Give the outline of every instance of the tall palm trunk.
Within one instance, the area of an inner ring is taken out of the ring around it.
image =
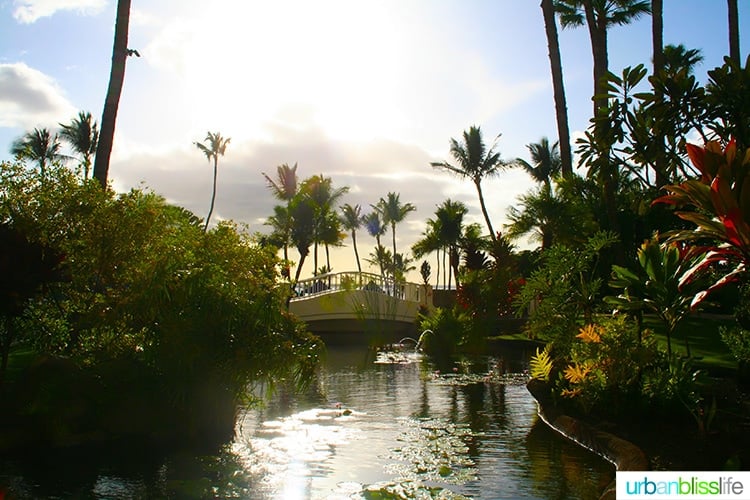
[[[481,208],[484,217],[490,234],[491,239],[494,243],[496,240],[496,236],[490,220],[489,215],[487,211],[481,187],[480,179],[475,179],[474,182],[477,190]]]
[[[658,75],[664,68],[663,35],[663,0],[652,0],[652,34],[653,56],[653,74]]]
[[[314,248],[313,252],[314,264],[313,275],[316,275],[318,271],[318,245],[317,236],[313,248]]]
[[[300,260],[297,267],[295,274],[294,283],[297,283],[301,274],[302,269],[306,258],[309,253],[309,251],[305,252],[300,252]]]
[[[590,36],[593,60],[594,96],[608,93],[605,80],[608,70],[607,35],[607,19],[605,15],[596,15],[592,0],[583,0],[584,11]],[[600,166],[600,171],[603,199],[609,230],[621,235],[616,199],[618,174],[616,165],[612,164],[611,159],[602,159],[607,163]],[[614,245],[615,262],[620,265],[625,265],[625,254],[623,245],[621,241]],[[594,117],[598,116],[600,110],[606,107],[607,103],[606,98],[594,99]]]
[[[440,249],[438,248],[436,252],[436,264],[437,262],[436,271],[436,280],[435,289],[439,289],[440,283],[441,264],[440,257]]]
[[[663,0],[652,0],[652,35],[653,57],[653,74],[658,75],[662,73],[664,69],[663,30]],[[662,146],[656,152],[654,160],[655,180],[657,188],[660,188],[668,183],[667,166],[666,157]],[[659,90],[655,90],[657,100],[661,101],[663,97]],[[658,140],[663,144],[663,139]]]
[[[564,177],[570,177],[573,171],[572,164],[572,157],[566,99],[563,79],[562,66],[553,0],[542,0],[541,4],[545,25],[553,86],[553,93],[555,105],[561,160],[561,172]]]
[[[218,161],[218,155],[214,155],[213,176],[213,181],[212,194],[209,211],[207,216],[206,221],[204,228],[204,232],[208,232],[207,231],[214,208],[217,188]]]
[[[727,0],[728,10],[729,45],[729,53],[730,57],[737,65],[741,65],[740,54],[739,21],[738,6],[738,0]]]
[[[392,261],[393,268],[392,272],[395,279],[396,273],[396,225],[395,221],[391,221],[392,237],[392,244],[393,252],[392,256],[393,262]]]
[[[607,75],[608,69],[607,34],[607,21],[606,16],[602,15],[596,16],[592,0],[584,0],[583,5],[589,31],[592,51],[593,63],[594,95],[601,95],[606,93],[606,84],[603,79]],[[600,109],[606,105],[606,99],[594,99],[594,116],[597,116]]]
[[[379,258],[377,258],[380,271],[381,278],[385,278],[384,268],[382,258],[381,259],[382,252],[381,252],[377,254]],[[380,235],[376,233],[376,242],[378,249],[379,247],[380,249],[381,245]]]
[[[124,78],[126,61],[128,54],[128,37],[130,6],[132,0],[118,0],[112,60],[109,84],[102,116],[99,141],[95,158],[93,175],[105,189],[107,184],[110,159],[115,129],[115,125]]]

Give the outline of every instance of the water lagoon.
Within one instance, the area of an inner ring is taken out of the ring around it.
[[[329,347],[325,363],[307,390],[300,395],[280,387],[262,407],[251,407],[240,411],[234,441],[218,450],[159,453],[134,447],[115,451],[58,451],[51,455],[20,457],[0,462],[0,484],[14,498],[246,498],[262,500],[404,498],[483,498],[594,499],[614,476],[611,466],[591,453],[569,443],[545,426],[536,416],[536,403],[525,388],[524,359],[483,358],[459,364],[441,374],[417,353],[393,351],[377,352],[360,346]]]

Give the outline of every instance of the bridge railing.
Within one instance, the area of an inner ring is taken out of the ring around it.
[[[415,283],[398,281],[372,273],[362,272],[339,272],[337,273],[329,273],[298,281],[294,286],[294,296],[291,300],[345,290],[362,290],[380,293],[403,300],[419,302],[424,302],[424,286]]]

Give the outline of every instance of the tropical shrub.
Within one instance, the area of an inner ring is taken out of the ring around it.
[[[514,303],[518,315],[528,314],[528,319],[524,328],[530,338],[538,338],[553,342],[556,350],[562,354],[566,353],[581,322],[590,323],[600,298],[599,294],[603,281],[599,274],[598,264],[601,251],[611,245],[616,239],[612,233],[601,232],[594,235],[580,248],[573,248],[561,245],[555,245],[541,253],[541,263],[538,269],[533,272],[521,289]]]
[[[579,329],[575,342],[571,345],[569,361],[563,370],[558,381],[558,390],[561,396],[573,399],[586,414],[595,408],[599,411],[617,411],[633,401],[639,390],[640,378],[643,368],[652,364],[656,356],[655,343],[647,331],[644,340],[640,339],[636,325],[621,315],[598,323],[590,323]]]
[[[423,332],[419,340],[419,344],[424,352],[439,359],[446,359],[453,355],[466,339],[469,328],[469,321],[466,315],[459,312],[457,308],[446,308],[436,307],[428,315],[420,317],[420,328]]]
[[[247,393],[247,384],[256,381],[307,380],[317,358],[317,340],[305,333],[303,327],[284,312],[288,289],[277,285],[279,263],[273,251],[254,243],[251,237],[231,223],[222,223],[204,234],[200,219],[184,209],[167,204],[159,195],[140,189],[121,194],[102,189],[96,181],[83,181],[62,167],[50,167],[44,180],[20,164],[3,163],[0,167],[0,220],[23,230],[31,240],[55,247],[64,254],[71,281],[49,285],[47,292],[28,305],[19,325],[25,343],[42,353],[69,358],[80,366],[97,373],[106,389],[102,404],[118,405],[119,398],[150,402],[143,407],[167,408],[175,431],[196,436],[220,426],[231,433],[236,403]],[[134,380],[130,386],[119,381]],[[121,396],[113,387],[126,391]]]
[[[667,336],[667,353],[671,356],[671,338],[680,323],[692,310],[691,305],[694,296],[701,288],[701,283],[696,280],[683,283],[682,276],[695,266],[702,255],[700,249],[675,242],[660,244],[657,237],[644,242],[637,252],[638,267],[633,271],[624,267],[613,265],[610,287],[623,290],[619,296],[605,296],[604,300],[618,309],[639,314],[646,312],[654,314],[664,323]],[[686,351],[690,357],[689,339],[685,335]]]
[[[661,415],[672,415],[676,412],[696,417],[700,426],[705,423],[699,418],[704,408],[699,389],[702,379],[702,372],[694,370],[689,360],[666,356],[658,347],[655,337],[647,330],[640,333],[636,323],[621,315],[581,327],[571,348],[569,357],[554,362],[559,368],[554,388],[558,401],[572,403],[577,411],[609,418],[632,412],[642,412]]]
[[[693,279],[697,273],[704,273],[710,269],[720,272],[718,279],[703,292],[694,297],[692,304],[697,305],[712,291],[734,281],[744,281],[747,263],[750,259],[750,149],[739,149],[733,139],[725,146],[715,141],[708,142],[704,147],[688,144],[687,149],[689,157],[700,173],[700,178],[687,180],[678,185],[671,185],[664,187],[668,194],[657,199],[653,203],[664,203],[677,207],[675,214],[682,219],[695,225],[695,229],[675,230],[667,234],[670,241],[688,241],[703,245],[707,242],[714,242],[703,247],[704,257],[683,276],[683,282]],[[690,206],[695,210],[684,210]]]

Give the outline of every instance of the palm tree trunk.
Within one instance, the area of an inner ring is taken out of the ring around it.
[[[213,181],[212,194],[210,206],[206,221],[204,228],[204,233],[207,231],[214,208],[217,186],[218,162],[218,157],[216,154],[214,157],[214,164]]]
[[[395,279],[396,271],[396,239],[395,226],[395,222],[391,222],[392,236],[392,245],[393,249],[392,260],[392,266],[393,268],[392,273]]]
[[[124,78],[126,61],[128,54],[128,33],[130,8],[131,0],[118,0],[113,50],[109,84],[102,116],[99,140],[95,158],[93,175],[100,183],[104,189],[107,185],[109,165],[115,129],[115,125]]]
[[[301,274],[301,271],[304,264],[306,258],[309,252],[305,253],[301,253],[300,256],[300,261],[298,265],[297,269],[295,273],[294,283],[297,283]]]
[[[381,278],[383,278],[384,280],[385,275],[384,271],[383,264],[380,254],[379,252],[377,257]],[[376,235],[376,241],[377,247],[376,252],[378,252],[378,250],[381,246],[380,235]]]
[[[584,0],[583,5],[590,37],[592,52],[593,63],[594,95],[606,94],[606,84],[603,80],[607,74],[608,70],[607,35],[606,16],[602,15],[596,16],[592,0]],[[606,99],[596,99],[594,102],[594,116],[598,116],[598,111],[607,104]]]
[[[437,262],[436,271],[436,280],[435,289],[439,289],[440,281],[441,266],[440,263],[440,249],[438,248],[436,252],[436,264]]]
[[[564,177],[570,177],[573,171],[568,116],[562,69],[558,35],[554,9],[553,0],[541,0],[541,6],[543,13],[550,62],[558,132],[561,161],[561,172]]]
[[[358,269],[358,272],[362,272],[361,268],[360,259],[358,253],[358,251],[356,239],[356,234],[355,230],[352,230],[352,238],[355,256]]]
[[[490,234],[491,239],[494,243],[496,240],[496,236],[493,228],[486,208],[484,199],[479,179],[474,181],[477,190],[481,208],[484,217]]]
[[[653,56],[653,74],[657,75],[663,70],[664,66],[663,39],[663,0],[652,0],[652,34]]]
[[[738,0],[727,0],[728,8],[729,41],[729,53],[730,57],[737,65],[741,65],[740,54],[739,23],[738,4]]]
[[[317,237],[316,235],[316,240],[314,243],[314,264],[313,275],[317,275],[318,265],[318,244]]]
[[[662,73],[664,68],[663,37],[663,0],[652,0],[652,34],[653,56],[653,74],[658,75]],[[659,137],[660,146],[656,153],[654,160],[655,179],[656,187],[660,188],[668,183],[668,179],[666,159],[663,149],[663,140]],[[659,90],[655,90],[657,100],[660,101],[664,98]]]

